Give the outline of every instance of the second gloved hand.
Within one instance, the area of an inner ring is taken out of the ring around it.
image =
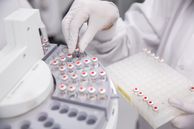
[[[172,98],[174,99],[169,99],[169,103],[174,107],[184,112],[184,114],[175,118],[176,119],[172,120],[173,125],[178,128],[183,129],[194,129],[194,102],[193,104],[189,103],[185,103],[179,100]]]
[[[119,13],[118,9],[113,3],[105,1],[95,0],[75,0],[70,10],[63,20],[62,23],[63,31],[65,38],[65,40],[68,46],[70,54],[71,53],[73,53],[78,44],[78,48],[79,47],[81,52],[83,52],[87,46],[92,40],[95,37],[96,33],[102,30],[105,30],[111,27],[117,20],[119,16]],[[86,32],[83,35],[79,41],[79,33],[80,29],[84,23],[87,23],[88,24]]]

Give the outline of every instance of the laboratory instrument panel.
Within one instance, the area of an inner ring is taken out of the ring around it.
[[[110,80],[107,75],[105,70],[101,64],[99,63],[98,58],[89,56],[85,53],[80,53],[78,48],[73,54],[68,54],[67,46],[62,45],[58,46],[54,44],[49,44],[47,40],[42,38],[42,44],[45,55],[44,60],[49,66],[54,78],[55,82],[55,87],[49,98],[40,105],[29,112],[19,116],[11,118],[0,119],[0,129],[42,129],[46,128],[55,129],[106,129],[107,124],[111,123],[112,117],[117,117],[116,114],[114,102],[117,101],[117,95]]]
[[[185,101],[192,102],[194,99],[194,87],[193,82],[188,79],[173,69],[165,63],[164,59],[162,59],[158,56],[147,49],[145,49],[140,53],[135,55],[121,61],[110,66],[106,69],[108,73],[116,84],[118,84],[118,88],[120,92],[124,97],[128,99],[128,100],[149,123],[153,128],[157,128],[165,124],[174,118],[182,113],[181,111],[174,108],[168,103],[168,98],[176,98]]]

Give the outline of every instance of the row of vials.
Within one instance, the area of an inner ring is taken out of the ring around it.
[[[161,58],[154,53],[150,50],[149,50],[146,48],[145,48],[142,50],[146,53],[145,54],[149,55],[155,59],[156,60],[160,62],[161,63],[165,62],[163,61],[165,60]]]
[[[145,95],[144,95],[142,91],[139,90],[139,88],[134,88],[133,91],[133,93],[139,97],[142,97],[142,99],[149,107],[153,109],[153,111],[158,112],[159,111],[159,107],[153,104],[155,103],[151,100],[149,100],[149,98]]]
[[[91,82],[96,83],[98,81],[106,81],[107,77],[107,76],[105,71],[101,71],[97,72],[94,70],[92,71],[91,71],[88,73],[87,71],[83,71],[80,73],[75,73],[67,75],[68,74],[62,74],[61,76],[61,80],[64,82],[62,83],[69,84],[69,82],[76,83],[80,82],[84,82],[91,81]]]
[[[77,87],[77,86],[72,85],[68,86],[63,83],[62,83],[60,84],[59,84],[58,88],[60,92],[61,95],[66,95],[70,98],[75,98],[91,100],[105,100],[107,99],[107,95],[106,91],[107,93],[106,89],[101,87],[101,88],[96,89],[95,87],[91,86],[86,87],[82,86]]]
[[[67,71],[71,73],[75,70],[80,70],[84,68],[84,67],[87,68],[98,68],[98,58],[94,57],[90,59],[88,58],[81,60],[77,60],[74,62],[75,61],[71,62],[73,61],[68,62],[66,61],[66,57],[61,56],[63,57],[53,59],[50,63],[53,68],[55,68],[52,70],[56,70],[59,69],[59,71],[63,72],[67,72]]]

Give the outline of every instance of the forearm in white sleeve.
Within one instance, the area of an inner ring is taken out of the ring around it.
[[[32,8],[28,1],[26,0],[18,0],[18,2],[20,5],[20,7],[25,8]]]
[[[157,49],[160,43],[160,39],[163,33],[165,27],[164,27],[167,23],[168,21],[169,11],[164,8],[169,2],[166,0],[160,1],[150,0],[146,0],[145,2],[141,4],[135,3],[129,10],[126,14],[125,20],[119,19],[115,25],[109,30],[100,32],[96,35],[93,41],[89,45],[87,49],[87,51],[93,55],[95,55],[101,60],[104,65],[108,65],[127,57],[138,52],[144,48],[149,48],[154,50],[158,50]]]

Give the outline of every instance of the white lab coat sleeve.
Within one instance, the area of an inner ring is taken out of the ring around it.
[[[25,8],[32,8],[28,1],[26,0],[18,0],[18,2],[20,6],[20,7]]]
[[[115,25],[109,30],[108,31],[100,32],[96,35],[93,41],[89,45],[86,50],[90,52],[89,53],[98,57],[104,65],[108,65],[127,57],[136,53],[144,48],[149,48],[154,50],[158,50],[157,49],[160,43],[160,40],[164,31],[165,26],[169,20],[171,4],[173,4],[173,2],[167,2],[170,0],[147,0],[143,3],[136,3],[129,9],[125,15],[125,20],[119,19]]]

